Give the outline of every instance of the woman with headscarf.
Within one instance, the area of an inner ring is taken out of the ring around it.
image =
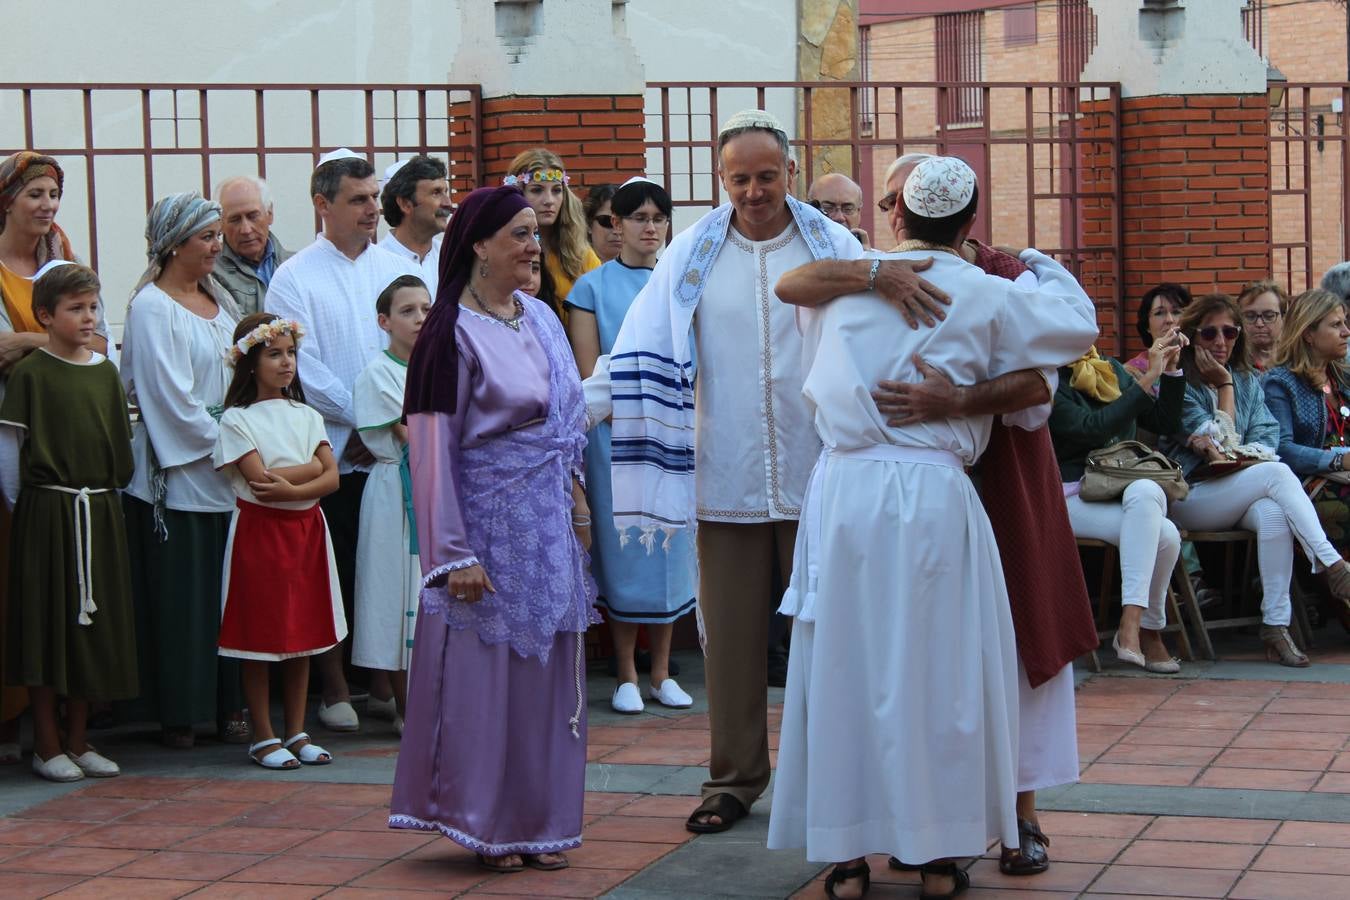
[[[390,827],[439,832],[478,854],[480,865],[494,871],[565,868],[563,851],[580,846],[586,745],[583,639],[594,613],[595,586],[586,570],[591,518],[581,486],[586,410],[576,364],[559,320],[546,304],[519,292],[539,254],[535,214],[517,187],[476,189],[461,205],[443,241],[438,296],[411,355],[405,398],[413,498],[423,576],[404,731],[391,804]]]
[[[46,346],[48,336],[32,311],[33,282],[40,268],[52,260],[76,260],[68,239],[55,220],[61,201],[65,174],[54,158],[31,151],[22,151],[0,161],[0,398],[4,391],[4,376],[14,364],[37,348]],[[18,716],[26,706],[27,689],[7,687],[0,689],[0,764],[19,761]],[[9,526],[10,514],[0,503],[0,638],[3,634]],[[107,329],[100,303],[98,329],[90,349],[106,355],[108,351]]]
[[[237,662],[217,655],[222,567],[234,499],[227,474],[215,470],[211,458],[230,372],[225,361],[240,314],[232,298],[211,276],[222,247],[221,206],[194,193],[177,193],[161,198],[149,212],[146,229],[148,266],[134,290],[125,321],[121,371],[127,397],[141,412],[132,434],[136,473],[124,496],[137,614],[141,697],[124,710],[125,717],[162,723],[164,744],[180,749],[193,746],[195,724],[214,721],[224,741],[247,742]]]

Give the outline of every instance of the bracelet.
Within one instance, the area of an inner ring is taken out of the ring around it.
[[[574,526],[589,526],[592,524],[592,520],[591,516],[573,516],[571,520]]]
[[[867,287],[867,291],[872,292],[875,288],[875,284],[877,276],[881,263],[881,259],[874,259],[871,264],[869,271]]]
[[[1235,387],[1234,382],[1230,381],[1222,384],[1217,387],[1216,390],[1221,389],[1224,387]]]

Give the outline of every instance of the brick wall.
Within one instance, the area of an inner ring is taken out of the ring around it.
[[[1122,101],[1121,144],[1122,201],[1124,218],[1123,269],[1126,322],[1131,321],[1138,298],[1150,287],[1162,281],[1179,282],[1196,294],[1218,290],[1234,294],[1244,283],[1268,276],[1270,186],[1268,137],[1269,110],[1265,96],[1206,95],[1135,98]],[[1138,340],[1127,326],[1127,355],[1138,351]]]
[[[452,188],[457,196],[482,185],[498,184],[512,158],[523,150],[544,145],[563,158],[574,191],[584,197],[590,185],[621,181],[645,171],[645,132],[642,96],[570,96],[566,97],[507,97],[482,100],[480,116],[484,170],[482,184],[472,184],[465,175],[452,179]],[[469,140],[452,148],[452,154],[460,163],[456,169],[468,173],[467,157]],[[453,105],[450,115],[468,117],[473,115],[468,103]]]

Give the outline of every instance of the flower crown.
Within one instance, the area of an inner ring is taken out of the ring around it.
[[[565,185],[570,183],[570,179],[564,170],[555,168],[541,169],[532,170],[518,175],[508,175],[504,177],[502,182],[503,186],[519,185],[523,186],[533,182],[560,182]]]
[[[234,344],[227,353],[227,363],[233,367],[257,345],[268,345],[281,336],[290,335],[298,346],[305,333],[303,328],[298,321],[281,319],[276,319],[257,326]]]

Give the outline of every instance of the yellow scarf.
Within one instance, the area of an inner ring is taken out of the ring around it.
[[[1091,347],[1081,358],[1071,364],[1070,386],[1086,394],[1099,402],[1109,403],[1122,396],[1117,375],[1108,361],[1100,357],[1095,347]]]

